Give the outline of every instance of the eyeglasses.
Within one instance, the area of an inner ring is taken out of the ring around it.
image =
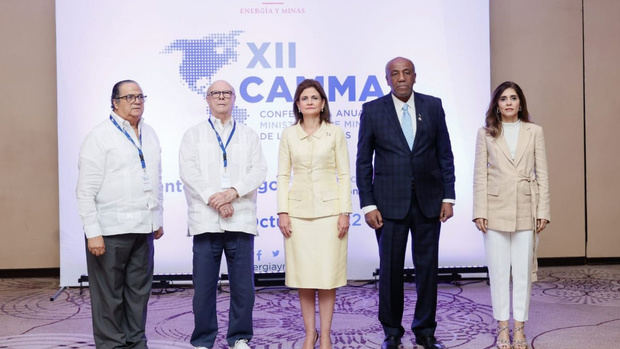
[[[140,102],[144,102],[147,97],[146,95],[141,94],[137,95],[133,94],[128,94],[128,95],[116,97],[115,99],[124,99],[129,103],[133,103],[137,98]]]
[[[222,98],[226,99],[231,98],[234,93],[230,90],[226,90],[224,91],[212,91],[208,93],[208,97],[209,96],[213,98]]]

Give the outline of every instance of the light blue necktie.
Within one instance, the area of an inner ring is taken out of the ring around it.
[[[403,132],[408,144],[410,149],[412,149],[414,138],[412,127],[412,123],[411,116],[408,110],[408,105],[404,104],[402,109],[403,113],[402,116],[401,125]]]

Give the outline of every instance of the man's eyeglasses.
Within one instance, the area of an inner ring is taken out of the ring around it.
[[[133,94],[128,94],[128,95],[116,97],[115,99],[124,99],[129,103],[133,103],[137,98],[140,102],[144,102],[147,97],[146,95],[141,94],[137,95]]]
[[[232,97],[233,93],[234,92],[230,90],[227,90],[223,91],[212,91],[208,93],[208,97],[209,96],[213,98],[222,98],[227,99]]]

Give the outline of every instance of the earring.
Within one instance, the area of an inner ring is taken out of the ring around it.
[[[519,111],[522,111],[522,106],[520,106],[519,109]]]
[[[498,107],[496,110],[496,113],[499,117],[500,113],[500,109]]]
[[[322,107],[321,112],[322,114],[324,111],[324,107]]]

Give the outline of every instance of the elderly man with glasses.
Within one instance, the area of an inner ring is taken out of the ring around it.
[[[222,253],[226,255],[230,286],[230,302],[229,323],[226,339],[230,347],[236,349],[246,349],[253,334],[252,315],[254,300],[253,264],[254,260],[254,238],[257,233],[256,220],[256,201],[257,189],[265,179],[267,168],[258,136],[252,129],[235,121],[232,117],[235,99],[234,89],[227,81],[216,81],[208,88],[206,98],[211,115],[207,120],[189,129],[183,137],[179,157],[180,175],[183,182],[188,206],[188,217],[189,233],[193,238],[193,277],[194,289],[193,308],[195,325],[190,342],[198,349],[212,348],[218,331],[216,308],[216,293]]]
[[[159,141],[153,129],[142,120],[145,98],[139,85],[133,80],[123,80],[114,85],[111,98],[112,110],[109,116],[89,133],[83,143],[79,157],[79,174],[77,188],[77,202],[86,238],[87,260],[94,340],[97,348],[146,348],[145,328],[147,305],[151,291],[153,271],[153,239],[159,239],[163,234],[161,176],[161,151]]]

